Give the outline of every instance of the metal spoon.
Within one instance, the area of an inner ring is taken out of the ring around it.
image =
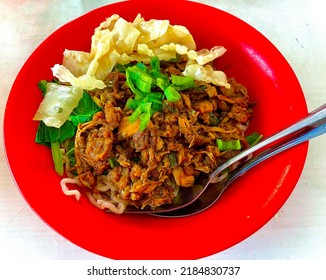
[[[283,130],[267,138],[254,146],[243,151],[213,171],[210,176],[204,175],[198,178],[196,185],[190,188],[180,188],[179,193],[172,204],[158,207],[154,209],[138,209],[132,206],[127,207],[123,213],[146,213],[163,216],[179,216],[178,211],[185,207],[193,207],[192,204],[206,192],[205,196],[207,197],[208,191],[212,192],[213,199],[212,204],[219,196],[219,189],[214,193],[213,187],[207,187],[213,184],[219,174],[233,164],[242,160],[258,150],[274,142],[284,138],[297,132],[317,124],[319,125],[326,120],[326,103],[310,113],[304,118]],[[205,209],[211,205],[206,203]],[[268,151],[266,151],[266,158],[268,158]],[[198,200],[197,204],[201,202]],[[192,210],[193,213],[196,210]],[[279,151],[283,151],[284,149]]]

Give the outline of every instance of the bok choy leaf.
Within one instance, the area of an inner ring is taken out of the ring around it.
[[[36,143],[41,144],[47,146],[51,149],[54,166],[57,173],[61,176],[63,176],[64,169],[63,168],[63,162],[60,148],[60,144],[67,139],[70,139],[74,137],[76,133],[78,124],[86,122],[90,120],[95,113],[102,109],[96,104],[88,93],[84,91],[81,98],[78,103],[77,107],[74,108],[68,118],[59,128],[51,126],[47,126],[44,121],[40,121],[38,127],[35,140]],[[44,82],[41,83],[44,85]]]
[[[69,120],[76,126],[81,123],[83,123],[89,121],[95,113],[101,110],[101,108],[96,104],[88,93],[84,91],[82,97],[79,102],[78,106],[74,109],[68,119]]]

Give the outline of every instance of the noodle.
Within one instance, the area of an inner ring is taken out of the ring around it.
[[[126,207],[123,203],[118,203],[118,206],[108,201],[101,199],[96,200],[90,192],[87,192],[86,194],[89,200],[93,205],[102,210],[107,209],[116,214],[122,214],[124,211]]]
[[[75,198],[78,202],[82,194],[77,190],[75,189],[73,190],[69,190],[67,186],[67,184],[76,184],[80,186],[80,183],[78,179],[70,178],[63,178],[60,183],[63,193],[68,196],[75,196]]]

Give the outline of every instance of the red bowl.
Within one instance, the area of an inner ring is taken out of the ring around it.
[[[85,196],[79,202],[63,194],[60,187],[60,178],[53,169],[52,161],[49,149],[34,143],[37,124],[32,118],[42,98],[37,86],[39,80],[52,78],[51,67],[57,63],[61,63],[64,49],[70,49],[90,51],[90,39],[95,27],[107,17],[116,13],[131,22],[139,12],[147,20],[153,18],[170,20],[172,24],[185,25],[193,35],[198,48],[209,48],[215,45],[223,45],[229,51],[216,61],[218,68],[245,85],[249,91],[252,101],[257,102],[254,117],[250,125],[250,131],[258,131],[266,137],[306,115],[307,107],[301,87],[293,71],[283,56],[263,35],[243,21],[227,13],[212,7],[197,3],[179,0],[167,2],[149,0],[137,1],[132,0],[108,5],[94,10],[66,24],[52,34],[36,49],[23,66],[14,83],[7,102],[4,121],[4,136],[6,153],[12,174],[22,194],[33,210],[53,229],[75,244],[94,253],[113,259],[197,259],[217,253],[234,245],[248,237],[259,229],[272,218],[285,202],[295,187],[303,168],[307,152],[308,144],[303,144],[281,154],[263,163],[235,182],[215,205],[205,212],[191,217],[170,219],[154,217],[147,215],[123,215],[107,214],[91,205]]]

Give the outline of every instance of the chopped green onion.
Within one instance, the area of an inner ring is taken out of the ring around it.
[[[177,102],[181,97],[181,96],[177,90],[172,86],[171,85],[167,87],[164,91],[164,93],[168,101],[173,102]]]
[[[138,64],[136,66],[131,67],[127,69],[127,72],[130,72],[130,75],[131,79],[136,87],[143,92],[148,93],[151,91],[152,83],[153,85],[154,80],[150,75],[146,73],[146,71],[138,66]],[[141,64],[139,64],[139,65],[143,65]]]
[[[147,100],[152,103],[151,109],[152,108],[154,112],[161,111],[162,109],[164,96],[163,93],[159,92],[152,92],[147,95],[148,99]]]
[[[218,126],[218,125],[220,122],[219,118],[216,117],[213,112],[210,112],[208,113],[209,117],[209,123],[210,121],[209,125],[212,126]]]
[[[163,106],[163,102],[162,101],[154,100],[152,102],[152,108],[154,112],[162,111]]]
[[[150,67],[151,65],[152,70],[157,71],[159,74],[161,70],[160,67],[160,62],[158,57],[156,56],[152,58],[150,62]]]
[[[146,112],[144,113],[139,116],[140,120],[140,131],[143,131],[147,126],[150,120],[152,114],[150,113],[152,112]]]
[[[138,106],[129,117],[128,119],[130,123],[132,123],[136,122],[139,117],[143,112],[142,111],[141,106]]]
[[[167,156],[169,160],[170,164],[170,168],[173,168],[177,166],[178,165],[177,160],[177,156],[175,152],[169,152],[171,153],[167,154]]]
[[[149,93],[146,95],[149,101],[154,101],[152,100],[159,101],[163,101],[164,97],[163,93],[161,92],[152,92],[150,93]]]
[[[263,135],[256,132],[255,132],[251,134],[246,137],[246,141],[248,142],[250,146],[252,146],[256,144],[262,139]]]
[[[171,75],[172,85],[175,89],[181,91],[186,89],[193,88],[195,84],[194,80],[192,77],[180,76],[175,75]]]
[[[125,106],[128,108],[135,110],[138,106],[139,104],[140,103],[135,100],[131,98],[130,97],[127,101]]]
[[[140,62],[133,66],[126,68],[126,83],[134,94],[134,98],[129,98],[126,104],[126,107],[131,108],[134,112],[129,117],[130,124],[134,122],[140,117],[140,130],[144,130],[149,122],[150,118],[154,112],[161,111],[163,107],[164,95],[168,101],[175,102],[179,100],[181,96],[178,90],[184,90],[194,86],[194,79],[189,77],[173,75],[171,77],[172,85],[170,82],[168,76],[161,72],[159,57],[154,57],[150,62],[150,66],[148,67],[144,64]],[[158,92],[159,88],[162,92]]]
[[[142,92],[140,91],[139,93],[135,94],[135,95],[134,99],[138,102],[144,101],[145,100],[146,102],[147,97],[147,93]]]
[[[132,75],[133,77],[132,71],[128,69],[131,69],[131,67],[129,68],[127,68],[126,73],[126,82],[129,87],[136,96],[141,95],[142,95],[142,92],[137,88],[136,88]]]
[[[146,102],[141,104],[140,105],[138,108],[140,107],[143,113],[139,116],[140,122],[140,131],[143,131],[147,126],[150,120],[152,114],[152,110],[151,109],[152,103],[150,102]]]
[[[134,66],[141,70],[145,72],[147,72],[148,69],[147,69],[146,65],[140,62],[139,62]]]
[[[128,119],[130,123],[134,123],[139,117],[140,120],[140,131],[143,131],[147,126],[153,113],[152,107],[152,103],[150,102],[141,102],[134,111],[129,117],[129,119]]]
[[[115,157],[111,157],[111,159],[110,157],[108,161],[110,166],[112,168],[113,168],[119,165],[116,158]]]
[[[241,148],[241,144],[239,139],[234,140],[226,141],[219,139],[217,139],[217,145],[219,150],[222,151],[236,150],[240,150]]]
[[[161,73],[158,73],[161,75],[157,75],[156,80],[156,84],[163,92],[170,84],[168,77]]]
[[[151,107],[152,103],[150,102],[144,102],[140,104],[141,109],[143,113],[150,113],[151,109]]]
[[[137,65],[127,68],[126,73],[127,84],[128,84],[132,91],[136,94],[143,93],[147,93],[151,91],[152,83],[153,85],[154,80],[146,71],[142,70],[138,64]]]

